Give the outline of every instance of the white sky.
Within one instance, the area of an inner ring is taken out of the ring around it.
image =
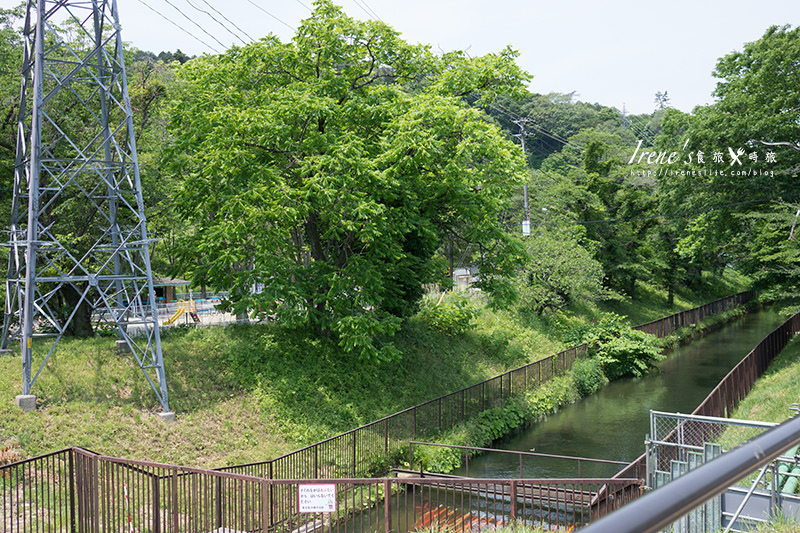
[[[668,91],[672,106],[685,111],[709,102],[716,82],[711,74],[718,58],[761,37],[769,25],[800,25],[800,2],[796,0],[677,0],[656,2],[649,0],[515,0],[337,0],[351,17],[366,19],[370,10],[401,33],[407,41],[431,44],[435,50],[467,49],[471,56],[498,51],[508,44],[520,52],[519,64],[534,76],[530,91],[540,93],[576,91],[578,100],[626,109],[631,113],[650,113],[654,108],[654,93]],[[196,7],[209,12],[233,30],[233,26],[211,10],[211,5],[255,40],[271,32],[288,41],[300,20],[308,15],[312,0],[118,0],[124,40],[143,50],[155,52],[180,49],[191,56],[215,52],[154,12],[149,6],[217,50],[224,49],[203,29],[225,45],[242,43]],[[0,7],[13,7],[19,0],[0,0]]]

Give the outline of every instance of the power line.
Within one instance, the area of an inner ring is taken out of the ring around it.
[[[169,0],[163,0],[168,4],[174,8],[178,12],[202,31],[214,40],[221,46],[224,51],[228,47],[217,39],[217,38],[207,31],[199,24],[189,17],[181,10],[177,7]],[[220,52],[211,46],[211,49],[218,53]]]
[[[296,29],[282,20],[265,9],[257,4],[252,0],[246,0],[251,4],[271,17],[285,26],[290,29],[294,32]]]
[[[207,5],[221,16],[238,30],[246,36],[251,42],[257,40],[250,36],[247,32],[241,28],[235,23],[229,19],[222,13],[220,12],[209,3],[208,0],[203,0]]]
[[[382,21],[382,20],[375,12],[375,11],[371,9],[366,2],[366,0],[352,0],[357,5],[366,13],[368,17]]]
[[[189,5],[196,10],[207,15],[218,24],[224,28],[229,33],[238,39],[244,44],[248,43],[240,37],[240,36],[229,29],[226,25],[221,22],[209,12],[205,10],[201,9],[193,4],[190,0],[185,0]],[[231,22],[205,0],[203,1],[212,9],[230,23]]]
[[[146,3],[142,0],[138,0],[141,4],[157,14],[165,20],[179,29],[208,48],[216,51],[214,48],[178,24],[168,17]]]
[[[543,135],[552,139],[559,143],[567,146],[571,146],[579,150],[584,148],[558,135],[548,131],[541,127],[535,124],[535,119],[529,116],[527,117],[522,117],[514,113],[509,111],[498,104],[494,104],[491,104],[491,107],[510,118],[514,122],[521,120],[533,120],[532,128]]]

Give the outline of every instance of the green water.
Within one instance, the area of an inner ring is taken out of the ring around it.
[[[566,408],[524,432],[494,444],[494,448],[558,455],[577,456],[631,462],[644,452],[644,440],[649,430],[649,410],[691,413],[735,365],[770,332],[783,322],[783,318],[772,310],[763,310],[748,315],[718,330],[675,350],[660,364],[661,372],[655,372],[643,378],[618,381],[610,384],[594,395]],[[468,474],[464,468],[454,474],[480,478],[541,477],[569,477],[578,475],[574,462],[547,458],[525,458],[521,466],[519,457],[492,453],[469,459]],[[582,477],[604,477],[612,475],[620,468],[612,465],[594,466],[583,463]]]

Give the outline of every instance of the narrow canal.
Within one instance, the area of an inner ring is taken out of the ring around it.
[[[501,449],[631,462],[644,452],[644,440],[649,430],[649,410],[691,413],[726,374],[759,342],[784,320],[773,310],[762,310],[748,315],[672,352],[660,365],[660,370],[642,378],[618,381],[610,384],[597,393],[563,409],[543,422],[537,424],[522,433],[495,443],[494,448]],[[484,478],[509,478],[522,476],[527,478],[546,477],[565,477],[577,475],[575,463],[539,457],[525,458],[522,464],[517,456],[495,453],[488,453],[469,459],[468,471],[463,467],[453,474]],[[584,477],[601,477],[613,475],[620,467],[613,465],[588,465],[584,463],[581,470]]]

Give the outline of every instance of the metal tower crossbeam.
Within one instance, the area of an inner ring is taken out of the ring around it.
[[[30,394],[31,388],[63,336],[84,323],[106,323],[115,329],[132,353],[166,413],[170,414],[149,251],[152,240],[148,238],[116,0],[28,0],[23,36],[25,44],[18,125],[14,190],[10,228],[9,257],[2,348],[16,338],[21,344],[24,395]],[[35,342],[36,348],[49,347],[35,369],[32,338],[51,339]]]

